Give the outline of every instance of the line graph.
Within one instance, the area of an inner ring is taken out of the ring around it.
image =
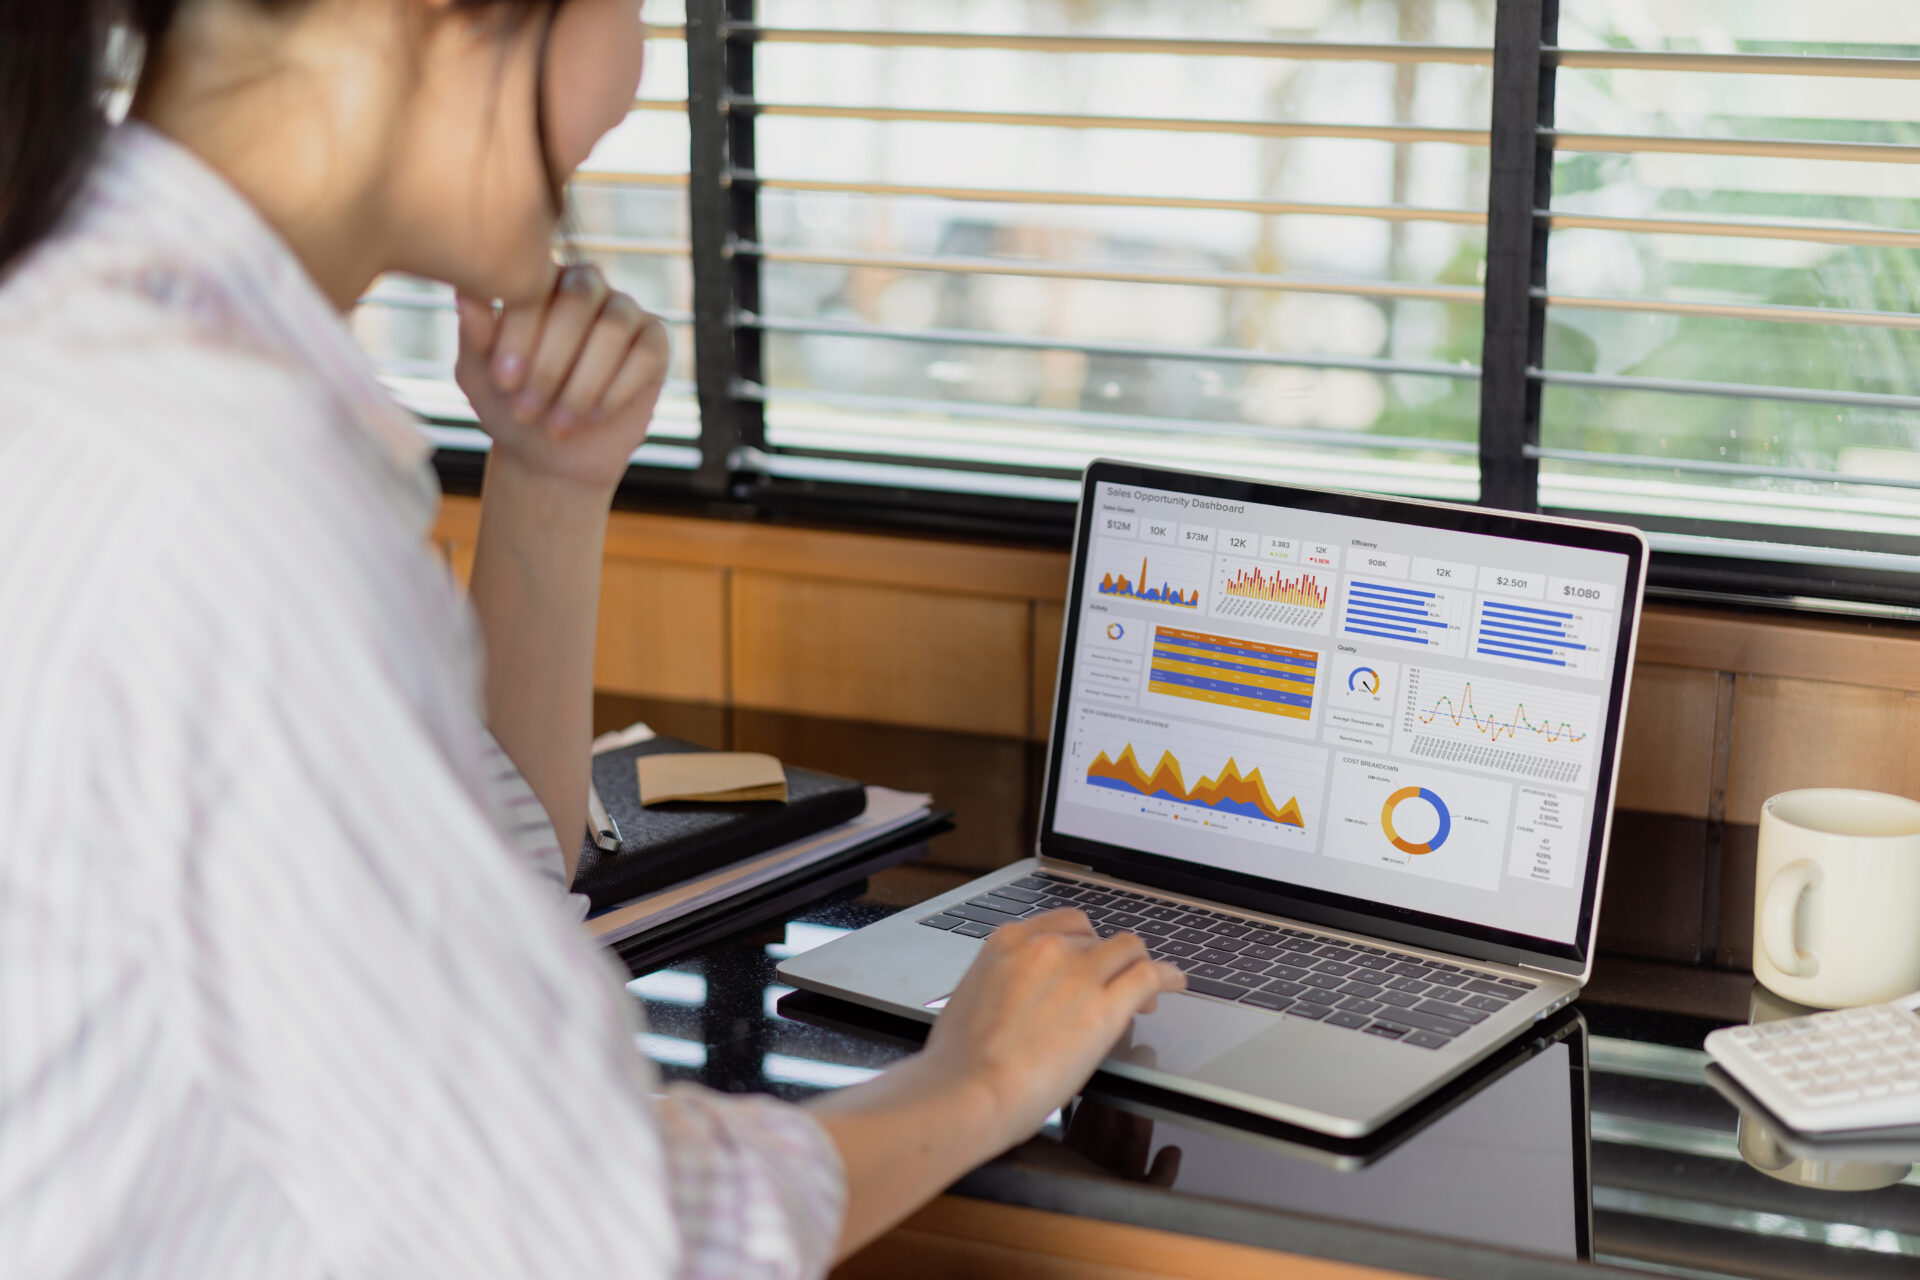
[[[1415,667],[1407,670],[1399,731],[1399,749],[1406,754],[1525,778],[1569,783],[1586,770],[1600,720],[1600,706],[1595,698],[1507,681]]]
[[[1461,704],[1455,707],[1451,695],[1441,695],[1429,709],[1415,712],[1420,724],[1429,725],[1444,717],[1456,727],[1468,725],[1496,745],[1504,736],[1510,739],[1519,737],[1524,732],[1548,743],[1585,741],[1586,733],[1575,730],[1570,722],[1545,720],[1537,723],[1529,717],[1524,702],[1516,703],[1511,715],[1504,717],[1492,713],[1482,716],[1475,705],[1472,680],[1465,683]]]

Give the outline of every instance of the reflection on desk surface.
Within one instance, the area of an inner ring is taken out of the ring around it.
[[[1585,1257],[1589,1233],[1586,1074],[1577,1030],[1455,1104],[1415,1135],[1378,1159],[1351,1168],[1316,1158],[1311,1148],[1214,1123],[1194,1124],[1164,1110],[1156,1120],[1102,1100],[1097,1084],[1071,1111],[1064,1142],[1115,1172],[1142,1177],[1157,1169],[1159,1185],[1178,1193],[1262,1205],[1280,1210],[1568,1259]],[[1135,1149],[1143,1157],[1134,1169],[1126,1167]]]
[[[1920,1177],[1910,1172],[1878,1190],[1832,1190],[1779,1179],[1742,1159],[1739,1111],[1705,1083],[1704,1036],[1720,1026],[1749,1021],[1751,977],[1696,965],[1629,959],[1602,953],[1584,1011],[1593,1267],[1677,1277],[1793,1278],[1920,1277]],[[718,748],[764,751],[814,767],[910,790],[929,790],[960,813],[959,831],[932,841],[929,854],[789,915],[788,921],[705,947],[634,983],[650,1023],[643,1045],[670,1077],[798,1099],[864,1079],[913,1050],[910,1042],[805,1024],[777,1015],[776,961],[1029,855],[1041,763],[1038,743],[674,704],[613,700],[600,728],[641,720]],[[1100,1167],[1071,1146],[1058,1120],[1036,1140],[969,1179],[961,1191],[1023,1203],[1017,1180],[1044,1181],[1048,1206],[1095,1213],[1076,1188],[1124,1199],[1143,1225],[1281,1246],[1298,1224],[1292,1217],[1261,1237],[1235,1236],[1208,1207],[1224,1204],[1218,1182],[1201,1192],[1204,1158],[1170,1169],[1167,1131],[1081,1134],[1125,1155]],[[1437,1120],[1381,1152],[1348,1164],[1414,1168],[1450,1132]],[[1312,1187],[1344,1185],[1342,1176],[1301,1152],[1288,1179]],[[1258,1185],[1228,1191],[1241,1217],[1280,1213]],[[1421,1231],[1396,1270],[1432,1271],[1434,1236]],[[1488,1109],[1483,1150],[1514,1140],[1498,1131],[1502,1113]],[[1456,1125],[1483,1113],[1461,1106]],[[1476,1280],[1495,1269],[1455,1271]]]
[[[1696,1047],[1712,1023],[1607,1007],[1593,1012],[1597,1034],[1581,1033],[1513,1068],[1371,1162],[1288,1151],[1269,1134],[1234,1135],[1220,1126],[1153,1115],[1150,1132],[1132,1123],[1143,1110],[1133,1096],[1116,1105],[1095,1085],[1092,1102],[1003,1159],[999,1167],[1085,1179],[1127,1177],[1154,1194],[1278,1210],[1565,1259],[1577,1256],[1636,1271],[1695,1277],[1913,1276],[1920,1273],[1920,1174],[1873,1191],[1839,1192],[1783,1183],[1747,1165],[1738,1146],[1738,1112],[1705,1083],[1708,1056]],[[772,978],[777,960],[884,915],[889,906],[844,898],[812,909],[782,927],[707,949],[630,984],[649,1018],[643,1046],[669,1077],[798,1099],[863,1080],[913,1050],[910,1040],[783,1019],[775,1005],[788,990]],[[1580,1243],[1591,1212],[1591,1246]]]

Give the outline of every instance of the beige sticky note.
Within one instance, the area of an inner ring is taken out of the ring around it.
[[[727,802],[788,800],[786,776],[780,762],[772,756],[760,753],[704,752],[644,755],[637,758],[638,787],[643,807],[674,801]]]

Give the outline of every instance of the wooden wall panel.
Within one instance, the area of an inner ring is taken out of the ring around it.
[[[1136,1226],[944,1195],[834,1270],[834,1280],[894,1280],[905,1275],[921,1280],[1002,1280],[1006,1277],[1040,1280],[1388,1280],[1397,1273]]]
[[[1618,808],[1693,818],[1709,817],[1719,673],[1643,663],[1635,670],[1619,760]]]
[[[716,702],[727,700],[726,571],[700,566],[687,566],[610,558],[604,562],[595,667],[595,688],[611,693]]]
[[[446,559],[457,581],[464,587],[470,583],[477,543],[471,539],[460,538],[446,540],[441,545]]]
[[[1920,696],[1903,690],[1744,674],[1737,683],[1730,754],[1726,819],[1729,823],[1757,824],[1761,803],[1772,794],[1802,787],[1849,786],[1920,796]]]
[[[1660,605],[1646,608],[1636,658],[1640,662],[1920,692],[1920,625],[1802,617],[1764,616]]]
[[[928,865],[978,874],[1004,865],[1012,852],[1031,844],[1026,759],[1035,749],[1021,739],[959,735],[947,730],[929,730],[797,717],[737,707],[731,714],[731,749],[766,752],[786,761],[906,791],[932,793],[936,807],[956,811],[956,829],[933,843]]]
[[[732,697],[738,705],[898,724],[936,726],[1011,737],[1026,735],[1030,715],[1031,609],[1029,602],[808,579],[742,570],[731,577]]]
[[[1754,935],[1753,922],[1757,872],[1757,827],[1745,824],[1729,824],[1724,833],[1720,881],[1719,937],[1714,963],[1722,968],[1742,970],[1750,968]]]
[[[1706,927],[1715,910],[1709,901],[1710,825],[1706,820],[1644,813],[1622,806],[1615,811],[1599,914],[1599,951],[1693,964],[1709,959]]]
[[[1029,736],[1043,741],[1049,736],[1064,621],[1064,606],[1060,602],[1038,601],[1034,603],[1031,689],[1032,694]]]
[[[1070,561],[1065,551],[931,538],[814,529],[761,522],[615,510],[608,521],[607,554],[613,557],[725,568],[749,568],[809,577],[923,588],[1025,600],[1063,600]],[[480,503],[475,497],[444,498],[435,536],[445,542],[477,538]]]

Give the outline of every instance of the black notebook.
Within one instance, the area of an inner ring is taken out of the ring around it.
[[[786,765],[789,800],[728,803],[671,802],[648,809],[641,806],[635,764],[642,755],[709,751],[704,747],[676,738],[659,737],[594,756],[593,781],[621,836],[620,849],[607,851],[586,840],[572,889],[587,896],[592,910],[598,911],[815,834],[860,816],[866,808],[866,790],[862,783]]]

